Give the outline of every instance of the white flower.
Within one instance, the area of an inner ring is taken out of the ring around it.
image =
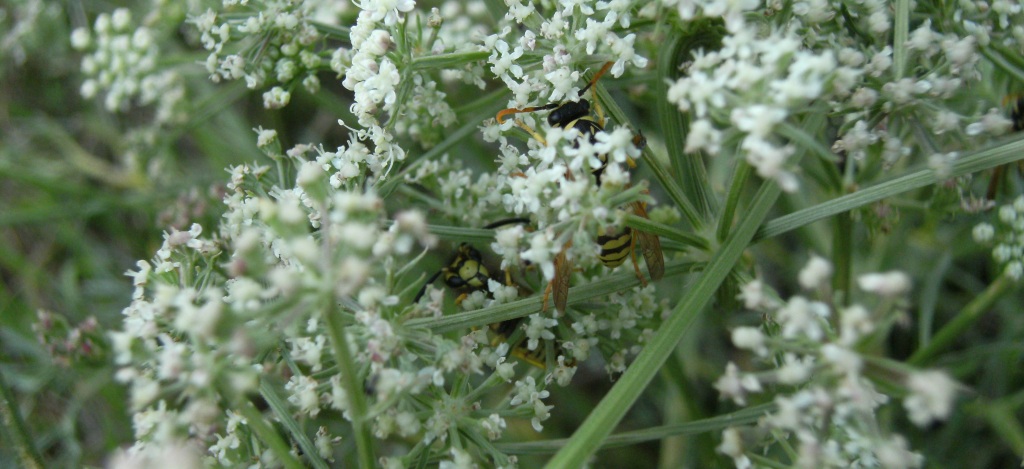
[[[632,33],[620,39],[616,36],[610,35],[612,39],[611,46],[612,53],[618,58],[610,70],[611,76],[620,77],[624,71],[626,63],[631,63],[638,68],[643,68],[647,66],[649,60],[644,57],[635,54],[635,50],[633,45],[636,37],[635,33]]]
[[[974,227],[972,232],[973,238],[976,242],[981,243],[986,243],[992,240],[995,233],[994,227],[988,223],[980,223]]]
[[[744,447],[741,433],[738,428],[730,427],[722,431],[722,442],[716,447],[716,451],[732,458],[737,469],[748,469],[752,467],[751,461],[744,453]]]
[[[756,310],[760,310],[772,308],[776,301],[769,296],[763,281],[758,278],[745,284],[740,287],[740,292],[737,296],[744,304],[747,309]]]
[[[369,19],[375,22],[383,20],[383,23],[387,26],[393,26],[397,21],[400,13],[406,13],[412,10],[415,6],[415,0],[362,0],[361,2],[357,2],[356,5],[370,13]]]
[[[746,394],[749,392],[761,392],[762,388],[760,383],[756,377],[752,374],[741,375],[737,366],[732,362],[728,362],[726,372],[715,382],[714,387],[719,391],[721,399],[730,398],[738,405],[746,405]]]
[[[570,70],[568,67],[561,67],[543,76],[553,85],[551,94],[547,97],[548,101],[555,102],[563,99],[567,97],[576,97],[578,93],[579,89],[576,85],[579,81],[579,72]],[[551,146],[555,142],[549,142]]]
[[[285,107],[290,101],[291,93],[278,86],[276,86],[263,94],[263,99],[264,107],[268,109],[277,109]]]
[[[265,147],[276,141],[277,137],[277,131],[273,129],[263,129],[261,126],[254,129],[258,136],[257,142],[257,146],[261,148]]]
[[[859,373],[863,365],[863,359],[856,352],[833,343],[822,345],[821,352],[822,358],[827,362],[831,363],[836,370],[845,375],[854,375]]]
[[[801,335],[815,341],[821,340],[824,334],[822,326],[822,319],[828,315],[828,307],[822,303],[809,301],[801,296],[794,296],[776,312],[777,319],[782,327],[782,336],[788,338],[796,338]]]
[[[534,314],[529,316],[529,322],[526,328],[526,335],[528,339],[528,350],[536,350],[540,345],[539,341],[542,339],[547,340],[551,340],[555,339],[555,334],[549,329],[558,326],[558,320],[551,318],[546,318],[540,314]]]
[[[906,385],[910,395],[904,399],[904,406],[908,412],[910,420],[920,427],[925,427],[934,421],[947,419],[952,411],[954,399],[956,394],[956,383],[945,372],[932,370],[913,373],[908,377]]]
[[[485,418],[480,420],[481,427],[485,430],[489,439],[493,441],[501,437],[502,434],[507,425],[505,420],[495,413]]]
[[[807,380],[811,375],[814,369],[815,359],[813,356],[807,356],[799,357],[795,354],[791,353],[786,353],[783,358],[783,364],[776,370],[776,376],[780,383],[794,385],[799,384]]]
[[[833,272],[831,263],[819,256],[814,254],[798,275],[798,281],[802,288],[809,290],[823,287],[831,277]]]
[[[897,271],[892,271],[883,273],[871,273],[862,275],[858,277],[857,282],[859,287],[866,292],[873,293],[886,297],[892,297],[901,295],[909,292],[911,285],[911,279],[907,274]]]
[[[534,232],[530,239],[530,248],[521,254],[521,258],[531,262],[535,265],[539,266],[544,275],[545,279],[550,280],[554,279],[554,269],[553,256],[559,252],[561,248],[553,244],[553,233],[549,231],[543,232]]]
[[[495,44],[492,54],[488,60],[492,65],[490,69],[495,75],[501,77],[510,71],[515,78],[523,78],[523,72],[522,67],[514,63],[517,60],[523,55],[524,51],[522,47],[518,46],[510,52],[508,43],[502,40],[498,40]]]
[[[89,47],[91,43],[91,37],[88,28],[84,27],[78,27],[72,31],[71,38],[71,43],[73,48],[80,51]]]
[[[891,435],[887,438],[884,438],[877,442],[875,452],[882,467],[896,469],[901,469],[905,468],[910,469],[921,467],[923,460],[922,456],[909,450],[906,440],[900,435]]]
[[[317,393],[317,383],[313,378],[301,375],[294,375],[285,386],[285,390],[290,392],[288,399],[289,403],[293,404],[302,412],[307,414],[311,417],[316,417],[320,411],[319,404],[319,397]]]
[[[731,336],[733,344],[738,348],[753,351],[760,356],[767,356],[767,348],[765,345],[765,336],[758,328],[750,327],[738,327],[733,330]]]
[[[862,337],[874,330],[874,324],[867,309],[857,303],[840,311],[840,337],[839,342],[846,346],[852,346]]]
[[[684,151],[688,153],[692,153],[703,149],[712,155],[716,155],[720,152],[722,136],[722,132],[716,129],[708,119],[701,118],[694,121],[691,125],[687,138]]]
[[[476,466],[470,453],[462,449],[453,446],[450,450],[450,454],[452,455],[452,460],[447,460],[439,462],[439,469],[475,469]]]
[[[1003,115],[1003,111],[993,108],[977,122],[968,125],[965,130],[968,135],[975,136],[985,133],[992,135],[1000,135],[1012,130],[1012,121]]]

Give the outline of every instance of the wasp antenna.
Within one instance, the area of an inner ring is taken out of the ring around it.
[[[484,226],[483,229],[493,229],[504,226],[512,224],[530,224],[530,219],[523,217],[516,217],[514,218],[510,218],[497,221]]]
[[[534,112],[555,109],[560,103],[549,103],[549,104],[542,106],[529,107],[521,109],[509,108],[499,111],[496,116],[496,119],[499,124],[503,124],[506,117],[513,114]]]
[[[418,303],[419,301],[425,293],[427,286],[433,284],[436,279],[440,276],[444,269],[438,271],[427,281],[424,284],[418,292],[414,299],[413,303]]]
[[[586,91],[596,84],[599,79],[610,69],[614,62],[608,61],[610,62],[605,63],[603,67],[597,72],[591,80],[586,87],[579,91],[579,97],[582,97]]]

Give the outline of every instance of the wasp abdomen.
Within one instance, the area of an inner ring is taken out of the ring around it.
[[[598,232],[597,242],[601,249],[599,255],[599,259],[606,267],[613,268],[621,265],[630,254],[632,245],[632,233],[630,228],[626,227],[622,231],[609,233],[602,230]]]

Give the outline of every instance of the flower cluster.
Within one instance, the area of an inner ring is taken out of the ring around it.
[[[127,8],[119,8],[111,14],[100,14],[95,20],[91,31],[86,28],[75,29],[71,36],[71,44],[77,50],[90,52],[82,59],[81,70],[88,77],[81,86],[81,95],[88,99],[103,95],[103,103],[107,110],[113,112],[127,111],[135,102],[143,106],[156,105],[155,120],[157,124],[176,122],[184,118],[179,108],[186,96],[182,78],[176,71],[158,66],[157,62],[161,52],[154,29],[144,26],[133,28],[132,15]]]
[[[274,84],[264,95],[265,108],[280,108],[288,104],[293,83],[299,83],[312,94],[320,89],[320,82],[316,72],[322,68],[330,52],[318,50],[322,37],[314,25],[317,20],[325,24],[336,24],[339,16],[346,8],[345,3],[309,1],[305,2],[279,1],[262,2],[258,8],[236,0],[224,0],[224,11],[220,13],[211,9],[188,18],[199,32],[199,41],[210,53],[204,63],[212,81],[244,79],[249,89],[260,89]],[[264,38],[258,42],[248,40],[257,37]]]
[[[902,314],[902,298],[910,289],[910,279],[902,272],[871,273],[860,276],[857,281],[860,290],[879,299],[873,310],[863,304],[837,305],[830,287],[833,266],[815,255],[799,274],[799,285],[820,299],[798,295],[782,301],[760,279],[747,284],[740,296],[746,307],[764,313],[767,321],[762,327],[741,326],[732,330],[732,342],[737,348],[751,352],[764,362],[775,365],[769,369],[745,372],[730,361],[725,374],[714,384],[722,396],[742,406],[752,397],[773,388],[775,409],[760,420],[757,428],[729,428],[724,431],[718,451],[732,458],[738,468],[753,467],[750,455],[758,453],[758,449],[791,439],[796,451],[795,467],[848,467],[859,464],[868,467],[920,467],[923,457],[910,451],[904,437],[882,431],[875,412],[891,400],[872,383],[876,380],[899,376],[894,384],[903,386],[907,393],[903,400],[909,419],[915,424],[922,427],[947,418],[951,412],[957,385],[946,373],[936,370],[912,370],[860,351],[865,339],[884,334],[895,316]]]
[[[1020,196],[1011,203],[999,207],[996,213],[999,221],[996,225],[984,222],[975,226],[973,232],[974,240],[980,243],[993,244],[992,257],[1002,268],[1003,274],[1017,281],[1024,277],[1024,196]]]

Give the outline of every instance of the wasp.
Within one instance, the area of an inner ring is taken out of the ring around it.
[[[1012,128],[1015,133],[1024,130],[1024,94],[1011,94],[1003,98],[1003,105],[1010,105]],[[986,193],[987,199],[991,201],[995,201],[1001,179],[1009,178],[1009,173],[1007,169],[1011,165],[1007,164],[995,168]],[[1018,173],[1024,173],[1024,163],[1018,161]]]
[[[596,133],[604,131],[604,117],[598,101],[594,99],[594,110],[597,116],[591,114],[591,102],[583,97],[611,67],[614,62],[608,62],[596,73],[588,84],[580,91],[578,102],[568,101],[521,109],[510,108],[497,112],[496,119],[500,125],[508,115],[550,110],[546,120],[551,127],[559,126],[566,130],[575,129],[579,132],[579,138],[588,138],[591,143],[597,143]],[[602,229],[597,233],[597,242],[600,247],[599,259],[606,267],[613,268],[622,264],[627,256],[631,256],[637,277],[646,285],[646,281],[640,272],[635,253],[638,244],[646,263],[651,279],[658,280],[664,275],[664,259],[659,238],[653,234],[624,227],[618,231],[609,232]],[[573,267],[565,255],[568,243],[555,258],[555,273],[542,302],[546,308],[548,292],[553,293],[556,310],[564,313],[567,303],[569,285]],[[600,188],[602,174],[607,164],[607,155],[601,153],[598,157],[601,164],[590,172]],[[637,201],[630,204],[634,214],[648,219],[645,203]],[[516,120],[516,125],[523,129],[535,139],[544,144],[543,137],[523,122]],[[639,132],[632,143],[642,150],[646,144],[646,140]],[[630,167],[636,167],[631,159],[627,161]]]
[[[461,243],[457,251],[450,262],[429,278],[416,295],[413,303],[418,303],[425,293],[427,286],[433,284],[440,276],[451,290],[462,292],[455,302],[459,303],[468,295],[479,290],[489,295],[488,281],[492,279],[503,282],[507,286],[515,285],[509,272],[505,269],[503,279],[492,276],[483,261],[483,257],[479,250],[466,243]],[[532,365],[542,369],[546,369],[546,347],[542,346],[533,351],[528,348],[525,338],[521,334],[518,338],[514,336],[523,322],[523,318],[516,318],[489,325],[495,336],[491,346],[496,346],[502,342],[512,343],[512,355]],[[514,218],[486,225],[486,230],[509,224],[529,221],[521,218]],[[564,351],[556,341],[554,348],[556,355],[565,355]],[[569,363],[574,363],[570,358]]]

